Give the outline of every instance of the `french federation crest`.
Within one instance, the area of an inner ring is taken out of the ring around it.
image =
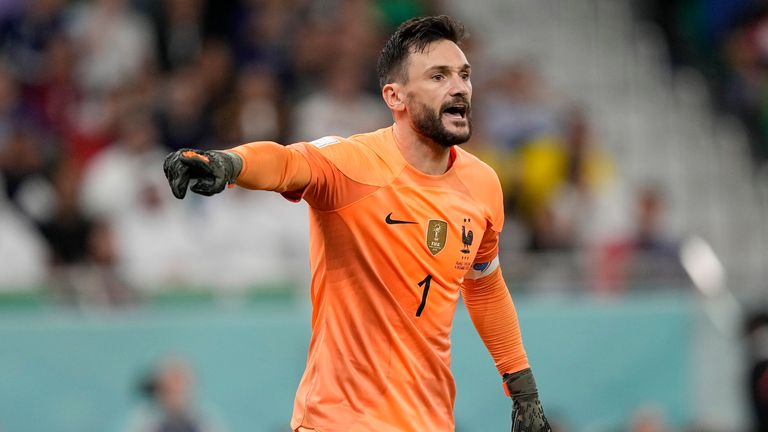
[[[448,226],[447,222],[442,220],[429,219],[426,234],[426,245],[433,256],[442,251],[446,243]]]

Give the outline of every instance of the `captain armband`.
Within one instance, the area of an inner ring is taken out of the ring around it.
[[[499,260],[498,255],[491,261],[484,263],[477,263],[473,264],[470,270],[465,274],[465,279],[474,280],[480,279],[489,275],[493,273],[499,266]]]

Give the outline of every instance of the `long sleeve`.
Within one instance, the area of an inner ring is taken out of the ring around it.
[[[499,267],[489,275],[476,279],[465,279],[462,288],[462,293],[467,309],[476,329],[491,355],[500,374],[514,373],[529,367],[528,359],[524,348],[515,307],[502,275],[501,269]]]
[[[227,150],[240,156],[243,162],[243,166],[236,180],[237,185],[250,189],[267,190],[279,192],[288,192],[299,191],[305,188],[310,181],[311,175],[310,165],[302,154],[294,149],[272,142],[253,142]]]

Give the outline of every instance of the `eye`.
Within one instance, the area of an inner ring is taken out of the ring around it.
[[[462,73],[460,76],[464,81],[468,81],[470,78],[470,74],[468,73]]]
[[[431,77],[431,79],[434,81],[441,81],[446,77],[442,74],[436,74]]]

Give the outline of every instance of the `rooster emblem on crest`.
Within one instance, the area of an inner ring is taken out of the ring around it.
[[[465,254],[469,254],[470,250],[469,248],[473,241],[473,230],[467,230],[465,225],[471,222],[470,218],[465,218],[462,227],[462,240],[464,247],[461,252]]]

